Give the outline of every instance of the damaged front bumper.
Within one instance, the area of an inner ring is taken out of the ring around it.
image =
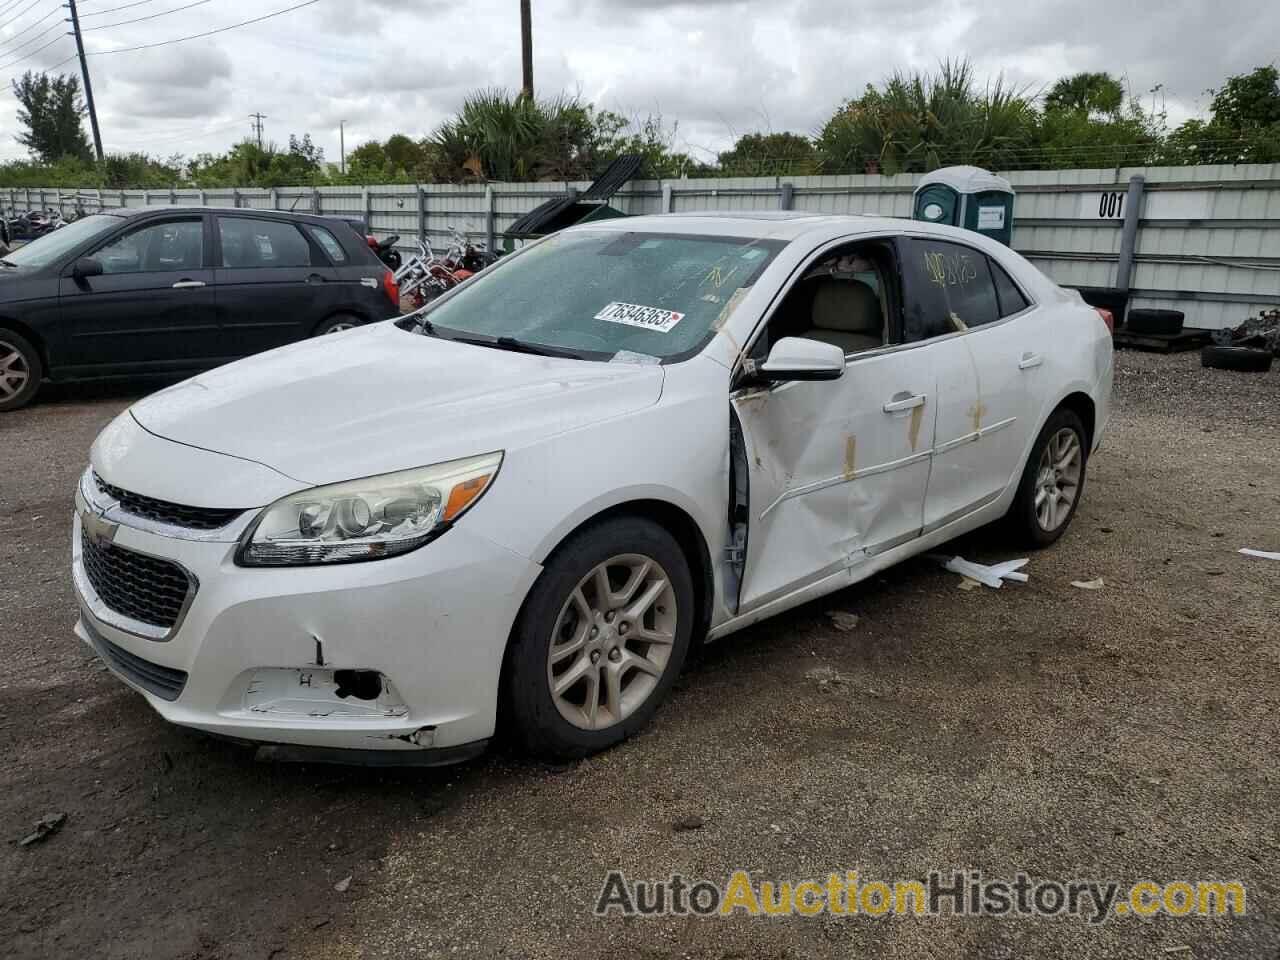
[[[525,593],[540,570],[536,564],[459,526],[424,548],[387,560],[327,567],[248,569],[234,565],[236,542],[254,516],[249,511],[213,538],[185,539],[130,525],[127,517],[108,514],[111,547],[175,564],[189,575],[191,590],[174,624],[166,630],[131,618],[98,595],[86,571],[83,542],[86,515],[93,536],[103,536],[100,512],[89,509],[83,484],[77,494],[72,541],[73,577],[82,612],[75,631],[116,676],[142,694],[165,720],[236,740],[275,745],[279,758],[363,762],[397,762],[396,754],[418,754],[415,763],[450,762],[477,753],[494,731],[500,667],[507,639]],[[297,756],[297,747],[315,751],[311,757]]]

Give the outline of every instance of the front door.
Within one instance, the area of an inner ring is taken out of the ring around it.
[[[326,260],[322,251],[292,222],[220,213],[216,218],[221,263],[216,272],[218,280],[218,313],[232,350],[239,355],[252,354],[310,336],[328,312],[328,304],[339,297],[336,271]]]
[[[745,562],[742,569],[738,611],[745,612],[825,579],[850,578],[850,567],[920,535],[936,409],[934,366],[928,350],[894,347],[898,314],[897,268],[891,243],[874,241],[835,247],[815,257],[775,310],[751,353],[762,357],[769,344],[784,336],[800,336],[840,345],[846,354],[844,376],[834,381],[747,385],[731,397],[741,427],[749,488]]]
[[[59,279],[59,306],[69,365],[88,372],[108,365],[120,371],[194,367],[220,357],[212,271],[205,266],[206,241],[204,219],[197,215],[160,220],[130,227],[88,255],[102,264],[103,275],[76,280],[69,264]]]

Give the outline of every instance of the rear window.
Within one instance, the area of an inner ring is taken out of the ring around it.
[[[333,262],[339,264],[346,262],[347,256],[340,243],[330,231],[322,227],[313,226],[309,228],[313,237]]]
[[[221,241],[223,266],[228,268],[297,267],[311,265],[311,247],[295,224],[276,221],[234,217],[218,217],[219,236]]]
[[[1026,298],[1009,275],[994,259],[990,260],[991,270],[997,293],[1001,317],[1008,317],[1027,309],[1029,304]]]

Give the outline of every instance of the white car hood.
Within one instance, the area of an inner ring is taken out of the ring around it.
[[[180,443],[257,462],[305,483],[320,484],[368,476],[503,449],[518,448],[556,434],[652,406],[662,394],[663,370],[657,366],[540,357],[416,335],[384,323],[285,347],[221,367],[157,393],[135,404],[130,413],[147,432]]]

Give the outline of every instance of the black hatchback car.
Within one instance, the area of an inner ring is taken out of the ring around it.
[[[154,207],[101,213],[82,218],[0,258],[0,413],[29,403],[43,378],[60,381],[108,376],[197,371],[293,341],[399,315],[399,296],[391,273],[347,222],[336,218],[251,209]]]

